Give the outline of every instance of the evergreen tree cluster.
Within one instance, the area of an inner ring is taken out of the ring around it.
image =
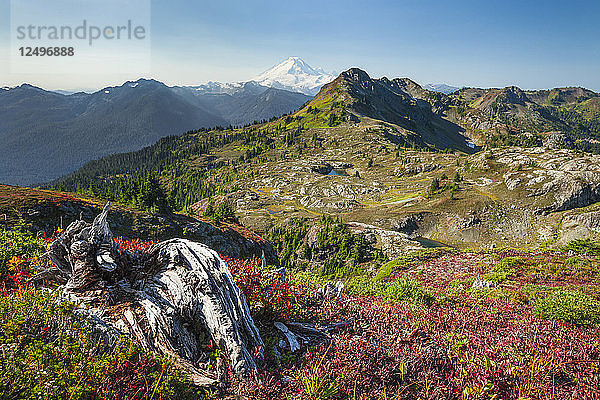
[[[217,180],[213,179],[214,172],[224,167],[234,166],[236,162],[212,161],[201,167],[195,166],[193,161],[215,149],[237,142],[249,147],[236,163],[247,162],[261,155],[265,148],[275,148],[275,142],[269,139],[269,135],[278,133],[277,129],[261,129],[251,126],[240,130],[225,129],[218,127],[212,130],[202,129],[188,132],[181,136],[172,136],[161,139],[156,144],[135,152],[112,155],[90,162],[74,173],[51,183],[50,187],[57,190],[75,192],[118,201],[146,211],[165,212],[172,210],[184,210],[197,201],[227,192],[226,185],[234,179],[230,173]]]
[[[119,181],[118,188],[115,193],[116,200],[122,203],[127,204],[140,209],[154,213],[166,213],[172,210],[171,204],[168,200],[165,192],[161,186],[157,176],[150,174],[145,177],[138,176]]]
[[[433,177],[426,197],[430,198],[439,193],[442,193],[446,191],[450,191],[450,198],[453,199],[456,193],[460,188],[459,184],[462,180],[462,178],[457,170],[451,182],[449,178],[444,172],[440,177]]]
[[[231,203],[227,202],[222,202],[215,207],[211,201],[204,211],[203,216],[210,218],[217,222],[225,221],[232,222],[236,222],[237,220],[234,208]]]
[[[380,250],[372,249],[365,241],[362,235],[353,235],[347,224],[343,223],[340,219],[329,216],[323,216],[319,220],[312,222],[305,219],[292,219],[285,225],[272,227],[267,236],[279,254],[281,265],[286,268],[297,268],[312,263],[319,266],[317,272],[323,276],[335,276],[340,277],[354,275],[360,272],[360,264],[369,261],[373,262],[378,265],[387,260]],[[318,231],[315,242],[309,242],[308,233],[314,225]]]

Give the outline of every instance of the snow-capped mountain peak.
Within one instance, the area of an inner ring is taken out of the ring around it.
[[[337,77],[333,74],[327,73],[321,68],[314,68],[298,57],[289,57],[289,58],[271,68],[253,79],[256,82],[261,85],[271,87],[304,93],[310,95],[315,95],[323,85],[330,82]]]

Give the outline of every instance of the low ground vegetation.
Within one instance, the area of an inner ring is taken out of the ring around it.
[[[271,267],[264,267],[261,259],[243,260],[225,259],[246,296],[266,345],[265,358],[257,375],[243,381],[229,376],[223,387],[206,390],[193,388],[168,360],[156,359],[127,341],[107,342],[73,313],[73,305],[59,301],[52,289],[37,289],[30,280],[45,248],[44,236],[17,230],[1,232],[8,254],[3,256],[0,307],[1,384],[3,398],[206,398],[225,398],[235,392],[252,399],[431,399],[598,398],[600,383],[600,259],[588,251],[594,242],[583,247],[574,242],[566,250],[537,252],[513,250],[467,252],[450,249],[429,249],[373,266],[376,257],[344,234],[343,224],[334,220],[322,220],[321,235],[308,250],[303,247],[310,228],[296,220],[296,229],[271,233],[282,259],[287,261],[285,275]],[[302,353],[280,347],[273,321],[307,321],[323,324],[347,321],[346,328],[333,335],[331,341]],[[344,261],[345,267],[332,274],[323,273],[322,265],[304,263],[301,254],[328,248],[328,256]],[[345,282],[345,291],[338,300],[321,300],[315,293],[322,284],[332,279]],[[118,239],[122,250],[140,250],[152,245],[147,241]],[[487,286],[477,287],[477,281],[490,282]]]

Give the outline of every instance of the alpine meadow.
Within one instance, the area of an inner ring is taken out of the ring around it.
[[[127,3],[90,1],[87,7],[61,0],[52,8],[33,0],[2,3],[0,15],[6,15],[0,106],[0,399],[443,400],[600,399],[600,54],[597,49],[599,5],[591,1],[482,4],[460,1],[347,3],[203,2],[137,0]],[[97,39],[29,37],[27,27],[77,26],[83,19],[88,28],[104,27]],[[143,38],[110,40],[112,22],[145,30]],[[31,56],[15,53],[15,43],[39,50]],[[54,44],[73,48],[72,54],[52,51]],[[81,66],[81,74],[66,72],[68,64]],[[109,72],[111,64],[124,66],[120,73]],[[26,72],[37,64],[40,73]]]

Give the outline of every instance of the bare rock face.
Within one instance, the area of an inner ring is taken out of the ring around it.
[[[600,211],[593,211],[585,213],[565,215],[561,225],[560,240],[563,243],[567,243],[573,239],[588,238],[592,232],[597,234],[600,233]]]
[[[202,349],[210,339],[226,354],[235,372],[242,374],[256,369],[255,356],[262,357],[263,342],[251,316],[245,297],[236,284],[226,264],[215,251],[202,244],[183,239],[174,239],[153,245],[147,252],[132,254],[118,251],[107,223],[109,203],[91,225],[83,221],[75,221],[52,243],[48,254],[61,275],[66,275],[68,279],[64,287],[71,299],[88,303],[99,309],[94,314],[103,316],[102,323],[113,327],[136,340],[142,347],[174,358],[177,364],[198,385],[215,384],[217,377],[203,369],[202,361],[208,358]]]
[[[393,226],[393,230],[404,233],[412,237],[417,233],[422,222],[424,215],[423,213],[417,213],[419,214],[414,214],[406,216],[396,222]]]
[[[411,165],[401,168],[397,168],[395,172],[399,177],[406,176],[413,176],[422,173],[434,171],[442,168],[442,166],[438,164],[430,163]]]
[[[513,190],[520,186],[522,182],[521,178],[518,177],[518,174],[514,173],[505,173],[503,176],[505,184],[508,190]]]
[[[596,232],[600,232],[600,212],[588,212],[590,213],[585,213],[573,216],[569,216],[565,219],[575,221],[581,224],[587,228],[591,230]]]
[[[571,148],[572,144],[568,137],[564,134],[560,132],[551,132],[545,139],[543,143],[546,148],[554,149],[558,149]]]
[[[328,161],[321,160],[315,163],[312,163],[306,168],[311,172],[322,175],[327,175],[332,174],[333,171],[338,171],[337,174],[343,175],[342,173],[345,169],[352,168],[354,164],[341,161],[330,160]]]
[[[539,195],[549,193],[553,193],[555,201],[551,206],[538,210],[537,213],[544,213],[557,211],[561,211],[588,206],[600,200],[600,172],[583,171],[578,173],[564,174],[553,181],[547,183],[537,192],[533,195]]]
[[[353,234],[362,235],[365,239],[367,243],[378,243],[382,251],[388,258],[393,259],[397,258],[403,255],[407,251],[423,248],[417,241],[412,240],[408,234],[402,232],[386,230],[376,226],[355,222],[349,222],[348,225]]]

